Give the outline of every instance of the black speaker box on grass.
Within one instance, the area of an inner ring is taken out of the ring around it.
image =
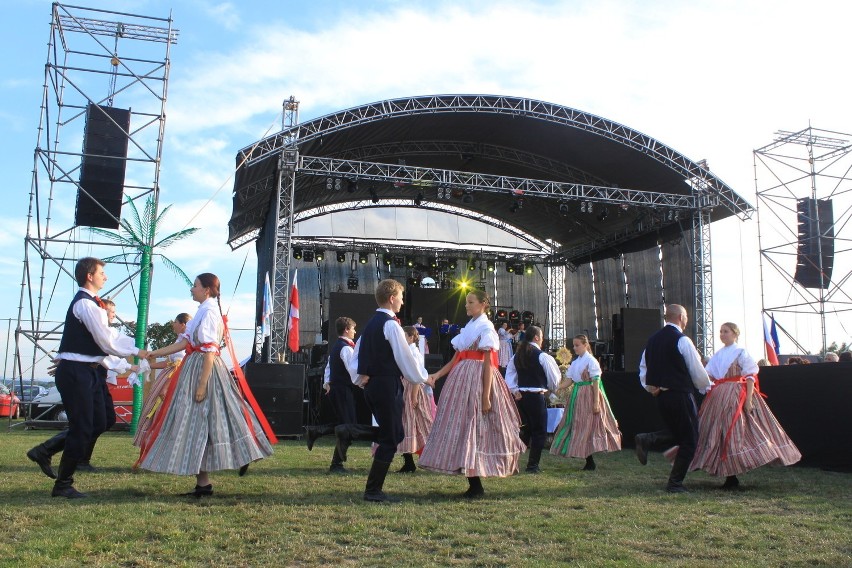
[[[253,394],[276,436],[298,436],[304,434],[305,378],[305,366],[300,364],[250,363],[246,365],[246,379]]]

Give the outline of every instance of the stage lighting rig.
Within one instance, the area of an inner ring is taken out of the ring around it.
[[[346,255],[345,251],[337,251],[336,254],[336,259],[338,263],[344,263],[346,260]]]
[[[315,259],[318,263],[319,262],[324,260],[324,255],[325,251],[322,249],[317,249],[315,252]]]
[[[494,272],[496,267],[496,265],[495,261],[486,261],[486,267],[488,272]]]
[[[348,290],[357,290],[359,286],[359,280],[357,276],[353,273],[354,274],[350,275],[347,281],[347,286]]]
[[[367,264],[367,263],[369,259],[369,253],[365,252],[359,252],[359,263],[362,264]]]
[[[464,191],[462,198],[462,202],[468,204],[470,204],[474,202],[473,190],[472,188],[466,188]]]
[[[313,262],[314,260],[314,251],[310,249],[307,249],[303,251],[303,261],[306,262]]]
[[[414,205],[418,207],[421,206],[424,197],[422,192],[418,192],[413,201]]]
[[[470,271],[471,272],[476,270],[477,268],[476,262],[472,259],[468,261],[468,271]]]
[[[406,261],[405,257],[397,255],[393,257],[393,266],[396,267],[400,268],[405,266],[406,265]]]
[[[303,256],[303,252],[301,248],[299,247],[293,247],[292,250],[292,255],[295,260],[301,260]]]
[[[569,215],[569,207],[567,203],[566,202],[562,202],[559,206],[559,211],[560,215],[564,217]]]
[[[350,178],[347,182],[347,192],[350,193],[354,193],[356,192],[358,188],[357,181]]]
[[[453,258],[449,259],[448,260],[448,268],[451,270],[455,270],[457,267],[457,259]]]
[[[369,194],[371,198],[372,203],[376,204],[380,201],[379,200],[375,186],[371,186],[369,189]]]
[[[393,258],[388,254],[384,254],[383,257],[383,262],[385,266],[389,267],[391,266],[393,262]]]
[[[524,266],[524,273],[528,275],[532,275],[534,271],[533,265],[527,262]]]

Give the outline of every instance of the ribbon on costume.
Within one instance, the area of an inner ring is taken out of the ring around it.
[[[485,351],[471,350],[458,351],[453,366],[454,367],[462,360],[467,360],[484,361],[485,355]],[[497,351],[489,350],[492,367],[499,368],[499,363]]]
[[[727,454],[729,442],[735,425],[743,413],[743,409],[747,394],[747,389],[743,386],[740,390],[738,400],[737,407],[732,419],[726,431],[723,443],[723,447],[721,461],[726,461],[728,456]],[[711,396],[714,391],[716,386],[723,383],[735,383],[744,385],[747,379],[743,376],[738,376],[734,377],[727,377],[714,382],[713,386],[707,396]],[[760,391],[758,378],[754,376],[754,392],[764,398],[768,397]]]
[[[228,317],[223,315],[224,327],[224,337],[233,365],[233,369],[237,384],[245,401],[250,405],[267,438],[272,445],[277,444],[278,440],[249,387],[242,369],[239,364],[235,354],[228,326]],[[246,421],[253,434],[257,437],[253,430],[253,426],[248,409],[244,407],[243,410]]]
[[[553,443],[558,449],[558,453],[564,456],[567,450],[573,434],[573,417],[577,395],[580,386],[589,386],[597,382],[599,383],[599,389],[606,405],[606,410],[611,412],[609,402],[602,382],[599,376],[590,380],[575,382],[565,412],[565,416],[563,422],[563,427],[558,431],[554,437]]]

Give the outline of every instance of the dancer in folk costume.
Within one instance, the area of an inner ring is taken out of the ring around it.
[[[519,436],[520,420],[518,410],[498,369],[497,352],[499,348],[499,341],[496,331],[485,313],[491,302],[483,291],[476,290],[466,296],[466,311],[471,320],[451,342],[457,353],[450,362],[429,378],[436,380],[449,374],[439,397],[437,414],[429,438],[420,458],[420,467],[445,474],[458,474],[467,476],[469,487],[462,497],[477,498],[485,495],[480,477],[505,477],[518,472],[519,456],[526,448]]]
[[[398,473],[412,473],[416,471],[416,466],[412,455],[421,452],[431,431],[435,410],[432,388],[425,384],[414,384],[401,378],[403,386],[403,398],[404,402],[402,419],[403,423],[404,438],[396,450],[402,454],[404,463]],[[419,348],[419,334],[416,326],[404,326],[403,330],[411,352],[420,366],[424,368],[424,357]]]
[[[170,381],[186,352],[182,350],[166,356],[164,361],[151,363],[150,369],[162,369],[150,383],[145,394],[144,403],[137,424],[137,431],[132,444],[140,448],[142,441],[146,438],[149,427],[154,416],[161,406]],[[177,337],[176,343],[181,341],[181,337],[186,331],[187,324],[192,316],[186,313],[179,313],[171,323],[172,329]]]
[[[708,374],[713,382],[713,386],[704,400],[699,413],[699,434],[696,452],[690,466],[690,470],[702,469],[714,476],[727,476],[722,488],[733,489],[739,486],[738,475],[761,466],[771,464],[791,465],[801,460],[801,453],[779,424],[764,400],[759,388],[758,373],[760,369],[748,352],[736,343],[740,332],[737,324],[726,322],[720,327],[720,339],[725,346],[715,353],[706,366]]]
[[[529,447],[529,456],[526,468],[526,473],[540,474],[540,458],[547,439],[547,404],[544,396],[549,392],[555,392],[560,380],[560,370],[554,358],[550,355],[541,351],[543,333],[540,327],[531,326],[508,365],[506,373],[506,383],[516,402],[523,422],[522,439]]]
[[[514,337],[510,331],[508,326],[508,322],[504,322],[497,328],[497,332],[499,339],[499,350],[498,357],[499,367],[506,369],[508,366],[513,354],[512,343]]]
[[[567,379],[573,382],[573,388],[562,419],[556,431],[550,450],[551,454],[566,457],[586,458],[586,463],[582,470],[590,471],[596,469],[593,453],[617,451],[621,449],[621,434],[605,393],[601,379],[602,370],[598,362],[591,353],[591,349],[588,339],[585,335],[578,335],[573,338],[573,348],[578,357],[573,360],[566,373]]]
[[[228,469],[239,469],[241,476],[251,462],[272,455],[273,448],[262,429],[252,405],[246,402],[219,353],[224,331],[224,323],[219,302],[220,284],[218,277],[210,273],[202,273],[195,280],[191,292],[193,299],[201,304],[178,343],[153,351],[150,356],[161,357],[186,348],[187,354],[180,366],[176,379],[172,381],[161,408],[149,429],[148,438],[142,442],[142,453],[137,465],[151,471],[196,476],[196,487],[185,495],[199,497],[213,494],[208,472]]]

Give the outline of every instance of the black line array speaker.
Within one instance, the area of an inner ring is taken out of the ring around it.
[[[120,217],[124,186],[130,122],[130,110],[89,104],[87,110],[79,185],[85,192],[78,190],[74,225],[115,229],[120,225],[117,221]]]
[[[250,363],[246,367],[246,380],[260,407],[270,424],[274,433],[278,436],[296,436],[304,434],[305,380],[305,366],[300,364]]]
[[[656,309],[628,308],[622,308],[617,318],[613,314],[613,338],[614,370],[633,372],[638,371],[642,354],[650,336],[662,327],[663,319],[660,310]]]
[[[834,251],[834,232],[833,207],[831,199],[819,199],[806,198],[797,200],[798,239],[797,260],[794,280],[806,288],[820,288],[825,289],[829,287],[833,269]]]

